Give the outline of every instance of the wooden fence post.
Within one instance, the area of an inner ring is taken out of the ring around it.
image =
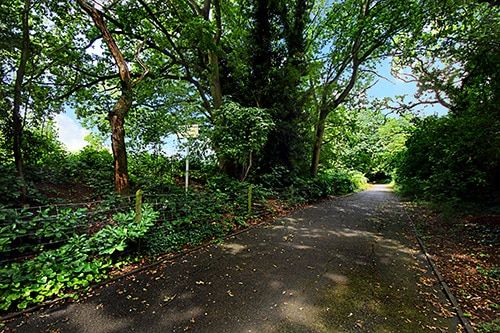
[[[140,188],[136,193],[135,210],[135,221],[136,223],[140,223],[142,219],[142,202],[143,192]]]
[[[248,215],[251,215],[252,213],[252,198],[253,186],[251,183],[248,188],[248,203],[247,211]]]

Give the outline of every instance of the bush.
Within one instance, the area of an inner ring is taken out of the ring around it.
[[[0,201],[0,205],[14,205],[18,204],[18,200],[21,195],[22,191],[22,181],[17,177],[15,169],[13,165],[8,165],[0,164],[0,192],[2,195]]]
[[[67,181],[83,183],[97,189],[104,188],[109,189],[113,182],[113,156],[106,150],[99,150],[89,146],[85,146],[79,153],[69,155],[62,168],[63,178]]]
[[[83,208],[76,209],[64,208],[60,209],[56,215],[50,215],[53,209],[49,208],[42,210],[39,214],[35,214],[31,211],[27,209],[14,210],[0,207],[0,220],[4,222],[0,226],[0,252],[7,252],[11,253],[14,249],[22,253],[26,252],[31,253],[43,247],[43,243],[52,243],[66,239],[82,231],[82,226],[86,217],[87,209]],[[18,244],[22,244],[21,248]]]
[[[352,172],[331,169],[322,171],[314,178],[295,178],[292,184],[283,191],[281,193],[285,200],[293,204],[305,202],[309,202],[332,195],[346,194],[352,192],[365,186],[367,181],[363,174],[356,172]]]
[[[40,178],[50,178],[53,174],[52,170],[60,170],[61,165],[65,160],[67,154],[62,144],[58,141],[55,129],[51,126],[45,129],[25,130],[23,133],[23,146],[22,148],[24,161],[27,175],[31,172],[37,181],[36,176],[43,176]]]
[[[170,192],[175,185],[175,176],[183,175],[184,165],[181,161],[161,155],[156,155],[146,152],[142,153],[133,155],[129,160],[129,166],[130,180],[136,187],[141,188],[147,192],[163,193]]]
[[[231,230],[237,217],[244,215],[238,202],[230,198],[237,195],[228,188],[215,188],[213,184],[207,191],[172,194],[160,198],[156,204],[161,213],[161,218],[159,224],[146,235],[142,239],[143,250],[149,254],[158,254],[178,250],[187,245],[197,245],[208,239],[221,237]]]
[[[283,189],[292,184],[296,179],[292,176],[292,172],[287,168],[283,166],[277,166],[272,168],[270,172],[260,175],[257,180],[264,187],[268,189],[272,189],[277,190]]]
[[[440,200],[458,199],[473,200],[481,198],[486,194],[495,189],[498,178],[497,172],[500,166],[500,142],[498,136],[498,121],[487,116],[463,115],[462,116],[428,117],[422,120],[406,143],[406,150],[402,155],[397,174],[397,180],[404,193],[425,198],[432,198]]]
[[[232,170],[233,176],[238,176],[242,179],[246,178],[250,169],[251,165],[258,161],[258,157],[267,142],[268,136],[274,125],[273,121],[268,110],[254,107],[244,107],[232,101],[226,100],[216,114],[214,121],[215,125],[211,134],[211,139],[217,146],[217,152],[219,159],[233,162],[231,163],[241,167],[243,171],[240,176],[236,170]]]
[[[248,215],[248,189],[252,185],[252,202],[266,206],[261,203],[270,196],[270,192],[261,186],[239,181],[224,174],[210,178],[203,190],[191,191],[186,194],[182,191],[157,198],[155,205],[161,212],[161,222],[146,235],[141,242],[146,253],[151,254],[158,254],[178,250],[187,245],[196,245],[210,239],[217,239],[225,235],[237,225],[244,225]]]

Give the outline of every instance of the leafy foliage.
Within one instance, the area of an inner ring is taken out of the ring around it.
[[[325,141],[321,161],[321,165],[326,168],[335,168],[351,170],[356,170],[366,175],[372,181],[379,181],[390,180],[397,167],[400,153],[404,150],[406,140],[413,128],[407,117],[385,117],[377,106],[372,107],[354,108],[340,107],[329,115],[327,122],[328,130],[325,134]]]
[[[214,130],[212,137],[213,142],[216,143],[218,154],[224,159],[228,159],[233,160],[243,166],[244,170],[241,178],[245,178],[253,162],[259,155],[267,141],[268,135],[274,124],[268,112],[263,109],[252,107],[244,107],[234,102],[228,101],[217,111]]]
[[[245,219],[250,217],[247,210],[248,190],[250,183],[239,181],[224,175],[211,177],[203,191],[191,191],[186,194],[180,192],[154,197],[155,205],[161,213],[160,221],[142,240],[143,249],[150,254],[159,254],[171,251],[176,251],[188,245],[197,245],[208,240],[218,239],[236,227],[245,224]],[[269,192],[259,186],[253,185],[253,204],[263,206]]]
[[[316,177],[295,177],[290,175],[290,171],[282,167],[278,167],[268,174],[263,175],[259,179],[260,183],[272,193],[276,196],[292,204],[297,204],[310,202],[333,195],[337,195],[346,194],[365,187],[367,180],[362,173],[354,171],[347,171],[340,169],[330,169],[321,171]]]
[[[113,178],[112,166],[113,162],[113,158],[109,151],[102,149],[96,149],[91,146],[87,146],[77,153],[70,154],[66,159],[60,161],[61,164],[59,170],[65,175],[62,177],[68,179],[74,182],[79,182],[96,189],[100,189],[105,191],[109,188]]]
[[[30,252],[42,250],[44,245],[38,244],[38,240],[48,243],[64,240],[82,230],[82,221],[86,216],[87,210],[84,208],[74,210],[69,208],[61,208],[56,215],[51,214],[52,208],[47,208],[36,214],[26,209],[22,209],[18,211],[7,209],[0,210],[0,218],[3,222],[0,229],[0,252],[12,251],[11,243],[23,244],[20,249],[24,252]]]
[[[458,25],[439,22],[431,23],[435,30],[431,30],[421,42],[420,46],[432,51],[427,63],[416,54],[401,59],[415,63],[414,71],[418,77],[421,91],[432,91],[440,101],[450,108],[450,115],[438,119],[434,117],[425,119],[417,124],[417,129],[408,142],[407,151],[403,156],[399,174],[403,190],[410,193],[442,200],[465,200],[490,199],[496,194],[499,180],[497,173],[500,157],[500,144],[498,133],[500,128],[498,100],[498,75],[499,71],[498,50],[498,25],[495,19],[499,10],[494,6],[471,4],[464,7],[452,2],[448,12],[443,14],[443,21],[449,23],[459,21]],[[436,65],[434,57],[439,57],[440,61],[446,62],[442,66]],[[452,40],[458,42],[448,43]]]
[[[434,197],[441,200],[449,198],[470,199],[481,197],[496,190],[492,187],[496,180],[500,154],[500,143],[495,135],[499,129],[499,121],[490,117],[478,117],[474,115],[458,117],[450,116],[440,118],[434,117],[429,117],[421,121],[417,126],[415,131],[407,142],[407,148],[402,157],[398,172],[398,181],[407,193],[425,197]]]
[[[331,169],[320,172],[315,178],[299,178],[289,187],[290,199],[296,203],[313,201],[332,195],[340,195],[349,193],[361,188],[366,184],[366,180],[363,175],[357,172],[350,172],[339,170],[335,170]]]
[[[4,265],[0,269],[0,310],[7,310],[14,305],[19,309],[23,309],[32,304],[42,302],[49,297],[75,297],[75,290],[86,288],[92,283],[98,282],[105,278],[107,270],[111,267],[112,261],[110,257],[104,256],[124,251],[126,247],[144,235],[154,223],[159,215],[148,206],[144,206],[141,222],[137,223],[134,219],[134,212],[124,213],[119,213],[113,216],[116,225],[108,225],[93,235],[84,234],[74,235],[63,245],[56,249],[48,250],[42,252],[33,258]],[[45,229],[42,229],[45,237],[53,235]],[[25,234],[17,228],[12,228],[18,232],[13,237],[19,237],[19,233]],[[10,237],[2,228],[2,237]],[[77,210],[74,219],[78,218],[82,212]]]

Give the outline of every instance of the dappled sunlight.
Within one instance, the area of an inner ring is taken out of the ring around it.
[[[158,319],[160,323],[163,322],[165,327],[169,327],[172,323],[172,322],[183,323],[195,322],[196,318],[203,315],[205,311],[204,309],[198,306],[194,306],[188,309],[179,309],[173,306],[169,311],[170,313]]]
[[[326,328],[323,323],[319,320],[320,314],[321,309],[318,307],[309,303],[308,301],[302,298],[295,298],[280,304],[279,309],[283,318],[286,322],[283,326],[285,329],[288,323],[299,325],[306,328],[311,332],[327,332]]]
[[[288,218],[284,220],[281,220],[281,224],[279,225],[275,225],[268,227],[269,229],[276,230],[280,230],[284,229],[294,231],[298,230],[297,227],[294,226],[289,224],[286,224],[285,221],[289,223],[293,223],[295,224],[299,223],[303,221],[303,219],[294,219]]]
[[[281,223],[290,222],[296,223],[297,222],[301,222],[305,219],[301,218],[298,218],[287,217],[280,219]],[[288,225],[287,227],[289,227]]]
[[[71,332],[79,333],[82,332],[88,332],[92,331],[92,327],[96,326],[100,328],[100,332],[107,333],[128,331],[126,330],[132,324],[132,320],[121,316],[117,317],[111,314],[107,313],[106,308],[109,305],[100,303],[98,304],[89,303],[85,304],[78,304],[78,310],[77,315],[72,318],[71,327]],[[66,321],[64,313],[56,313],[52,315],[56,320]]]
[[[306,245],[296,244],[291,244],[290,247],[291,247],[298,250],[313,250],[314,248],[314,247]]]
[[[393,190],[391,186],[383,184],[375,184],[371,186],[365,191],[370,192],[393,192]]]
[[[324,276],[325,277],[329,279],[333,282],[340,285],[345,285],[348,283],[349,279],[344,275],[333,273],[325,273]]]
[[[119,289],[103,289],[103,294],[88,304],[77,304],[63,314],[71,318],[66,327],[80,327],[85,320],[79,319],[81,313],[110,328],[109,332],[136,331],[143,326],[144,315],[148,317],[148,327],[157,332],[181,332],[185,331],[218,332],[220,327],[224,327],[226,332],[344,332],[348,331],[399,332],[411,332],[409,323],[400,330],[400,321],[404,319],[426,321],[415,304],[418,295],[415,289],[418,274],[423,274],[415,260],[416,252],[400,233],[402,215],[398,212],[381,213],[386,207],[387,194],[375,192],[364,192],[338,201],[324,202],[316,208],[309,208],[266,226],[255,228],[230,238],[225,243],[208,247],[159,266],[153,270],[123,280]],[[374,197],[363,203],[359,202],[360,195]],[[114,302],[121,304],[120,310],[107,304]]]
[[[331,230],[327,231],[328,234],[343,238],[344,237],[350,238],[355,237],[371,237],[373,234],[369,232],[365,231],[361,231],[348,228],[344,228],[340,230]]]
[[[234,255],[236,255],[241,252],[248,248],[247,247],[243,245],[235,243],[224,243],[219,246],[228,252]]]

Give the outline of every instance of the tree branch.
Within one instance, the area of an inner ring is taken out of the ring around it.
[[[89,88],[99,83],[101,83],[114,78],[119,78],[119,74],[111,74],[113,75],[102,76],[95,79],[86,83],[82,84],[75,85],[75,86],[66,92],[64,94],[57,97],[54,99],[59,100],[66,99],[79,90],[86,88]]]
[[[144,46],[144,42],[143,42],[139,44],[135,54],[135,58],[136,60],[143,69],[143,71],[139,78],[135,79],[133,83],[134,86],[138,84],[139,82],[143,80],[145,76],[149,73],[149,70],[140,58],[139,55],[143,46]]]

